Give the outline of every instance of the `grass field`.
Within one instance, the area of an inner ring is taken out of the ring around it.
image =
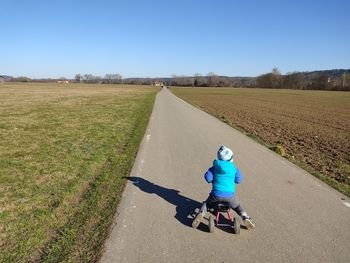
[[[111,223],[124,184],[147,125],[157,90],[153,88],[115,85],[45,84],[5,84],[0,86],[0,262],[88,262],[96,260]]]
[[[285,157],[302,167],[332,186],[349,196],[350,194],[350,92],[342,92],[310,91],[258,89],[208,88],[173,88],[172,91],[181,98],[217,117],[234,127],[239,129],[270,148],[280,150],[285,153]]]

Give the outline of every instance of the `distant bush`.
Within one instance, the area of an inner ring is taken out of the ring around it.
[[[30,82],[31,80],[31,79],[27,77],[22,76],[20,77],[12,78],[11,81],[14,82]]]

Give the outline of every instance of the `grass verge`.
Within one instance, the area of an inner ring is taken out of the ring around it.
[[[4,107],[0,108],[0,123],[4,124],[0,127],[0,183],[2,189],[0,197],[1,206],[0,221],[1,247],[0,262],[93,262],[97,260],[113,219],[116,208],[125,184],[125,179],[131,168],[150,116],[157,90],[148,88],[117,86],[92,86],[71,85],[62,88],[55,85],[43,86],[38,85],[16,86],[11,85],[0,88],[1,97]]]

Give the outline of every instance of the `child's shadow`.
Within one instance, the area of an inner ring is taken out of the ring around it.
[[[186,197],[180,194],[178,190],[166,188],[153,183],[145,179],[135,176],[131,176],[126,178],[134,183],[132,184],[137,187],[141,190],[147,193],[151,194],[155,194],[162,198],[166,201],[176,206],[176,215],[174,216],[178,221],[187,226],[191,227],[194,217],[196,213],[195,212],[196,208],[201,208],[202,203]],[[207,228],[204,224],[200,224],[198,228],[200,230],[207,232]]]

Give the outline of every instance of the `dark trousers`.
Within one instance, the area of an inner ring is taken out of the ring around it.
[[[206,201],[203,204],[201,210],[200,208],[200,212],[207,212],[208,208],[213,207],[217,204],[215,203],[223,202],[227,202],[230,207],[240,216],[242,216],[242,214],[244,211],[237,198],[236,195],[233,197],[228,199],[224,198],[219,198],[211,194],[210,194]]]

